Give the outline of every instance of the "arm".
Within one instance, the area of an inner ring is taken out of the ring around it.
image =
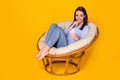
[[[89,31],[89,27],[87,26],[85,26],[83,30],[80,38],[84,38],[87,34]]]
[[[68,28],[69,32],[74,26],[74,24],[73,24]]]
[[[68,29],[69,31],[74,27],[78,25],[80,23],[77,21],[73,22],[72,24]]]

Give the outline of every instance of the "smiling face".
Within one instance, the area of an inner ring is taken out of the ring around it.
[[[83,26],[87,24],[88,20],[88,18],[87,13],[85,8],[81,6],[80,6],[78,7],[77,7],[74,13],[74,20],[72,21],[78,21],[79,23],[83,23]]]
[[[78,21],[79,23],[83,23],[84,21],[85,16],[83,12],[78,10],[78,12],[77,10],[75,15],[76,21]]]

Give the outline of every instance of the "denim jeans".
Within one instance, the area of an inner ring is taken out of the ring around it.
[[[51,48],[52,47],[57,47],[55,48],[63,47],[68,45],[64,32],[64,31],[60,26],[59,28],[57,24],[52,24],[49,29],[48,31],[44,42]]]

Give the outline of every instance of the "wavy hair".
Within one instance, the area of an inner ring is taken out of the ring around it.
[[[87,26],[88,20],[88,16],[85,8],[81,6],[77,7],[74,13],[74,21],[76,21],[76,12],[78,11],[82,11],[84,14],[85,15],[82,27],[79,29],[82,30],[83,29],[86,24]]]

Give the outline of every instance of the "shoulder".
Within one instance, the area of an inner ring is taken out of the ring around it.
[[[85,29],[89,30],[89,26],[87,25],[85,25],[83,29],[83,30],[87,30]]]

